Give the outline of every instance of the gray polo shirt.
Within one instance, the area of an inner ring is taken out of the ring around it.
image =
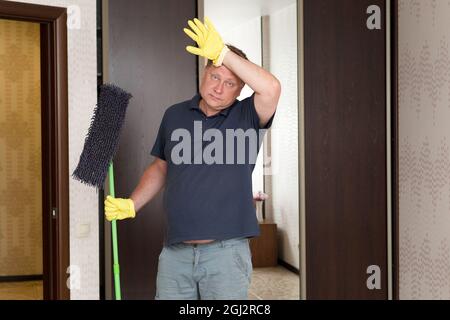
[[[254,106],[254,95],[241,101],[237,100],[228,108],[213,116],[207,117],[199,107],[200,96],[198,94],[191,99],[171,106],[165,111],[151,154],[167,162],[168,168],[164,196],[164,206],[167,216],[167,232],[166,241],[168,245],[189,240],[215,239],[222,240],[240,237],[253,237],[259,235],[259,228],[253,203],[252,172],[265,130],[272,125],[273,116],[264,128],[259,128],[259,119]]]

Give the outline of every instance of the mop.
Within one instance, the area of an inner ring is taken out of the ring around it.
[[[90,126],[80,158],[78,165],[72,175],[73,178],[80,181],[85,184],[101,189],[108,173],[109,179],[109,194],[115,198],[113,165],[112,160],[115,154],[118,144],[120,132],[125,118],[126,111],[129,101],[132,96],[131,94],[112,84],[106,84],[101,86],[97,105],[94,111]],[[121,300],[120,279],[116,220],[112,220],[113,268],[114,277],[115,295],[116,300]]]

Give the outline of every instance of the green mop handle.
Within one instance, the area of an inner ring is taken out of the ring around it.
[[[117,231],[116,220],[112,220],[112,232],[113,254],[113,268],[115,288],[115,296],[116,300],[121,300],[120,279],[120,270],[119,263],[118,250]],[[110,195],[115,198],[114,182],[113,163],[111,162],[109,166],[109,185]]]

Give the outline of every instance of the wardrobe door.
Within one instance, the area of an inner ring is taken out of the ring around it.
[[[306,259],[306,299],[388,299],[387,224],[387,185],[386,66],[386,1],[376,0],[304,0],[304,102],[305,144],[305,215]]]

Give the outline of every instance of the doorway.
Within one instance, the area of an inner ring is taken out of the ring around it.
[[[263,67],[277,77],[281,83],[282,90],[272,128],[266,132],[253,173],[253,193],[263,192],[269,197],[261,203],[257,202],[256,211],[260,228],[260,236],[250,240],[253,268],[253,274],[248,299],[261,300],[300,300],[300,232],[299,228],[300,212],[299,183],[299,123],[297,58],[298,54],[298,5],[296,0],[254,0],[248,1],[230,0],[225,2],[217,0],[201,0],[198,15],[202,21],[205,16],[210,18],[226,43],[233,45],[243,50],[252,62]],[[237,99],[241,100],[251,95],[253,91],[246,85]],[[204,59],[199,59],[200,75],[203,71]]]
[[[67,48],[66,9],[55,7],[0,1],[0,127],[0,187],[2,191],[0,198],[0,299],[70,299],[67,284],[67,271],[69,264],[69,252],[68,121],[67,76]]]

